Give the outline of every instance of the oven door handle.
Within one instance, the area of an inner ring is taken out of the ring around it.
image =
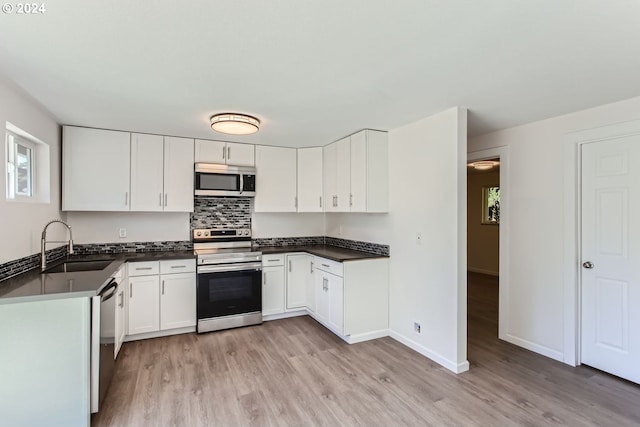
[[[223,265],[212,265],[198,266],[197,271],[198,274],[209,273],[227,272],[248,271],[260,271],[262,268],[262,263],[258,262],[254,262],[250,263],[231,264]]]

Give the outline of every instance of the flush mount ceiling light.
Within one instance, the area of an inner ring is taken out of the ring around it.
[[[470,163],[466,166],[472,167],[477,170],[487,170],[491,169],[496,166],[499,165],[499,161],[479,161],[471,163]]]
[[[216,131],[227,134],[242,135],[251,134],[256,132],[259,130],[260,122],[257,118],[242,114],[230,113],[216,114],[210,118],[211,122],[211,128]]]

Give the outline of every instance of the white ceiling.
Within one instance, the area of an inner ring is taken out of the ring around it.
[[[391,129],[454,106],[469,107],[469,135],[488,132],[640,95],[640,0],[414,0],[250,0],[204,1],[58,0],[44,2],[47,11],[39,17],[0,13],[0,71],[51,111],[60,123],[210,139],[220,139],[289,146],[320,146],[363,128]],[[260,132],[252,136],[230,137],[210,131],[208,118],[218,112],[242,112],[257,116],[264,123]]]

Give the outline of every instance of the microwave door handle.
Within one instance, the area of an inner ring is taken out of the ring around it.
[[[244,188],[244,184],[243,180],[244,176],[241,172],[239,175],[240,175],[240,194],[242,194]]]

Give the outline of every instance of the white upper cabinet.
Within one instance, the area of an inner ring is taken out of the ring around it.
[[[164,178],[163,161],[164,157],[163,142],[163,137],[158,135],[140,134],[133,133],[131,136],[131,211],[162,211],[164,203],[164,186],[163,182]]]
[[[247,166],[251,167],[255,166],[255,146],[251,144],[246,144],[208,140],[201,140],[199,139],[195,141],[195,162],[202,163],[227,164],[237,166]]]
[[[67,126],[63,126],[63,150],[62,211],[128,211],[130,202],[129,192],[130,182],[129,168],[130,162],[130,134],[125,132]]]
[[[169,212],[193,212],[194,208],[194,139],[171,137],[164,137],[164,211]]]
[[[297,154],[297,182],[298,212],[323,212],[323,151],[321,147],[308,148],[298,149]]]
[[[131,211],[156,211],[189,212],[193,211],[193,139],[170,137],[133,133],[131,137]]]
[[[258,145],[256,149],[256,195],[254,204],[255,212],[297,212],[297,187],[296,183],[297,155],[297,150],[293,148],[266,146]]]
[[[388,153],[387,132],[364,130],[324,147],[324,182],[325,212],[388,212]]]

